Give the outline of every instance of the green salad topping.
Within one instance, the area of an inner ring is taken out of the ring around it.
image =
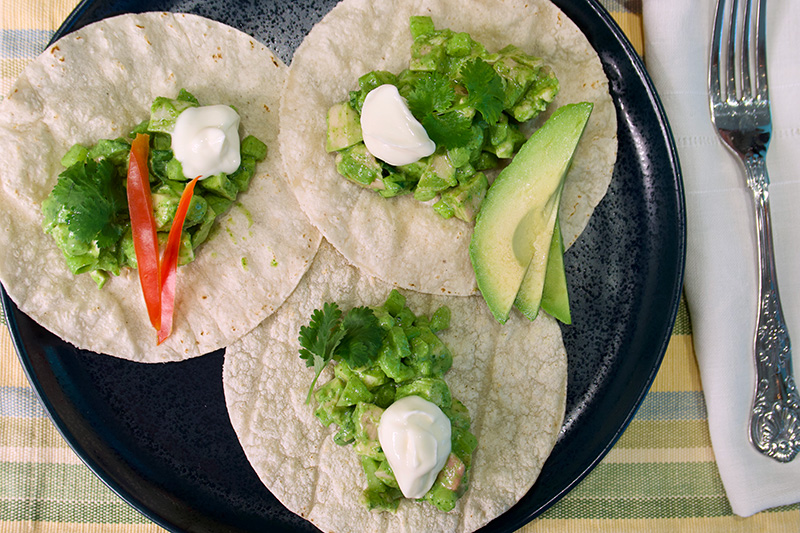
[[[316,403],[315,415],[325,427],[335,424],[339,429],[332,439],[341,446],[352,444],[361,461],[367,483],[362,500],[369,509],[395,511],[403,496],[378,438],[378,427],[383,411],[396,401],[408,396],[418,396],[438,406],[451,422],[451,451],[446,464],[427,493],[421,499],[446,512],[453,509],[458,499],[467,490],[472,456],[478,441],[470,431],[471,419],[467,408],[453,396],[442,376],[452,367],[453,355],[436,333],[449,327],[450,309],[442,306],[430,316],[417,315],[407,306],[405,297],[393,289],[384,304],[374,308],[356,307],[343,314],[336,303],[328,303],[313,312],[310,323],[299,330],[300,356],[316,372],[309,393],[309,400],[318,377],[329,361],[335,361],[334,376],[313,393]]]
[[[493,54],[466,33],[444,29],[436,30],[430,16],[415,16],[410,18],[410,30],[413,37],[409,67],[398,74],[379,70],[367,73],[358,79],[359,89],[351,91],[349,100],[334,105],[328,112],[327,152],[337,152],[336,163],[338,173],[362,186],[372,188],[385,198],[408,194],[423,202],[438,199],[432,207],[444,218],[456,217],[471,222],[489,186],[484,171],[497,167],[502,159],[510,159],[526,140],[518,125],[537,117],[557,95],[559,84],[552,70],[539,58],[529,55],[512,44]],[[394,166],[373,157],[364,144],[359,121],[365,98],[370,91],[384,84],[395,85],[416,120],[422,124],[437,150],[432,154],[408,165]]]
[[[182,89],[176,99],[157,97],[152,104],[150,118],[139,124],[124,138],[99,140],[95,145],[88,147],[77,144],[71,147],[61,160],[65,170],[60,174],[56,185],[42,204],[44,231],[52,236],[65,257],[68,268],[73,274],[89,273],[100,289],[112,274],[117,276],[123,267],[137,268],[125,188],[131,142],[138,132],[150,135],[149,176],[154,214],[160,242],[166,242],[181,196],[188,180],[183,174],[181,164],[173,155],[170,134],[178,116],[184,109],[201,106],[192,94]],[[256,163],[266,158],[267,146],[253,136],[246,136],[240,143],[241,165],[231,174],[220,173],[200,181],[192,199],[184,224],[179,259],[181,265],[193,261],[196,248],[207,239],[215,219],[229,208],[240,192],[246,190],[254,174]]]

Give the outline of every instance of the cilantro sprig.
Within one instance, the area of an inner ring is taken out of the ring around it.
[[[300,328],[298,341],[301,347],[299,352],[307,367],[314,367],[315,374],[307,395],[306,404],[310,401],[317,379],[332,358],[340,358],[352,368],[358,368],[366,365],[375,360],[383,340],[384,333],[372,310],[367,307],[356,307],[343,314],[337,304],[326,302],[321,309],[316,309],[312,313],[309,325]]]
[[[471,117],[458,113],[454,105],[456,94],[447,76],[438,72],[431,72],[420,79],[409,95],[407,101],[411,112],[423,126],[429,136],[436,144],[449,149],[468,143],[471,136]]]
[[[74,238],[82,242],[89,244],[96,240],[99,247],[112,246],[123,233],[123,225],[126,221],[127,205],[124,189],[117,177],[115,168],[111,162],[105,159],[98,162],[90,160],[83,164],[76,164],[62,172],[56,185],[51,193],[51,205],[58,206],[64,214],[65,221]]]
[[[407,101],[411,112],[423,126],[431,139],[438,145],[450,149],[467,144],[471,137],[472,116],[458,112],[467,107],[473,107],[490,126],[496,124],[504,108],[504,88],[502,79],[491,65],[482,59],[476,57],[464,63],[459,72],[459,80],[467,92],[467,100],[460,104],[456,104],[456,91],[447,75],[437,72],[430,72],[420,78],[408,96]]]
[[[475,108],[489,125],[496,124],[504,108],[504,90],[502,78],[497,73],[494,68],[485,61],[478,57],[465,63],[460,72],[463,82],[469,93],[467,104]]]

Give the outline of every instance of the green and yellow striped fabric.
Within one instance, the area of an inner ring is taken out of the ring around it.
[[[720,480],[710,442],[702,388],[692,346],[690,316],[683,302],[665,358],[654,384],[632,423],[608,455],[577,487],[540,517],[520,530],[525,533],[645,532],[738,533],[800,533],[800,505],[780,507],[744,519],[733,515]],[[111,492],[72,452],[46,416],[22,371],[6,328],[0,328],[0,533],[34,532],[47,533],[146,533],[163,531]],[[6,95],[18,74],[44,47],[56,29],[77,4],[77,0],[4,0],[0,5],[0,94]],[[641,0],[602,0],[638,51],[642,51]]]

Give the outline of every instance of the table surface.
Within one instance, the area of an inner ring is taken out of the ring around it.
[[[748,532],[797,533],[800,529],[800,504],[773,509],[743,519],[733,515],[719,477],[710,440],[702,388],[693,349],[690,315],[683,300],[661,369],[636,416],[614,448],[579,485],[538,519],[519,530],[525,533],[591,532],[598,531],[631,532]],[[6,327],[0,328],[0,533],[25,531],[134,533],[163,531],[109,490],[72,452],[47,417],[23,373]],[[0,95],[5,95],[24,66],[44,49],[54,32],[77,4],[77,0],[4,0],[0,6]],[[637,49],[643,54],[641,0],[601,0]]]

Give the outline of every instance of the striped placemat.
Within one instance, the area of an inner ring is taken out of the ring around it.
[[[769,510],[745,519],[733,516],[719,478],[710,441],[702,389],[693,350],[689,313],[683,301],[661,370],[636,417],[607,457],[571,492],[538,519],[519,530],[526,533],[641,532],[741,532],[800,533],[800,506],[796,505]],[[50,422],[24,376],[5,326],[0,329],[0,533],[21,532],[62,533],[78,532],[143,533],[163,531],[115,495],[72,452]],[[24,66],[44,48],[55,30],[77,4],[76,0],[4,0],[0,5],[0,94],[5,95]],[[602,0],[638,51],[642,51],[641,0]]]

